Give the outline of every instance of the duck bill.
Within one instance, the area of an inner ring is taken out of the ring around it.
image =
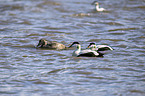
[[[39,44],[35,47],[39,48],[43,45]]]
[[[74,44],[72,44],[67,48],[71,48]]]
[[[76,45],[76,42],[73,42],[68,48],[72,47],[75,43]]]
[[[90,5],[94,5],[97,4],[97,1],[95,1]]]
[[[88,45],[87,49],[90,48],[91,45]]]
[[[79,42],[73,42],[68,48],[72,47],[74,44],[79,44]]]

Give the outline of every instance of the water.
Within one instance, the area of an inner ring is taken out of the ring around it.
[[[145,0],[108,0],[100,1],[100,6],[106,8],[107,12],[95,12],[93,4],[91,6],[92,0],[19,0],[1,0],[0,3],[0,95],[3,96],[64,96],[137,96],[145,96],[145,25]],[[73,50],[48,50],[37,49],[35,48],[40,38],[45,38],[49,40],[61,42],[67,46],[74,41],[79,41],[84,49],[87,47],[90,42],[94,42],[97,44],[108,44],[116,50],[106,52],[104,58],[78,58],[72,57]]]

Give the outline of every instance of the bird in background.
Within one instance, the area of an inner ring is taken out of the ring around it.
[[[101,8],[99,8],[99,3],[96,1],[95,1],[91,4],[94,5],[95,5],[95,10],[101,12],[101,11],[105,11],[107,9]]]

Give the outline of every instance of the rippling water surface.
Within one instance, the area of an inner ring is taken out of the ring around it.
[[[91,4],[94,0],[0,0],[0,96],[5,96],[74,96],[145,96],[145,25],[145,0],[100,0],[100,6],[108,10],[104,12],[96,12]],[[73,49],[69,50],[56,50],[36,49],[35,47],[41,38],[44,38],[48,40],[60,42],[67,46],[74,41],[79,41],[84,49],[87,47],[90,42],[94,42],[97,44],[104,44],[112,46],[115,50],[105,52],[104,58],[78,58],[72,57]]]

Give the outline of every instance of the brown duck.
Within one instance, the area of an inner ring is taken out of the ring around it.
[[[54,49],[59,50],[66,49],[69,48],[64,45],[55,41],[48,41],[44,39],[40,39],[38,44],[37,47],[37,48],[41,48]]]

